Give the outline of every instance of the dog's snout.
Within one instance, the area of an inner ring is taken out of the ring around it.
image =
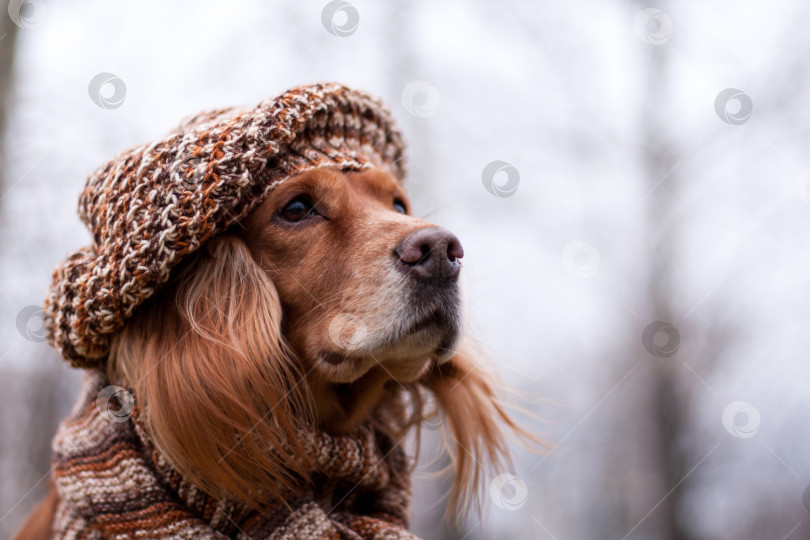
[[[417,230],[407,235],[394,251],[398,258],[397,265],[401,271],[414,275],[418,278],[428,281],[455,280],[460,272],[461,264],[459,260],[463,257],[463,249],[460,242],[456,236],[448,230],[437,227],[430,227]]]

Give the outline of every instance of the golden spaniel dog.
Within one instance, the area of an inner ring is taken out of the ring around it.
[[[348,432],[384,401],[408,392],[416,404],[409,426],[421,423],[424,388],[435,396],[449,428],[455,474],[451,497],[457,511],[467,510],[491,465],[503,465],[508,459],[503,427],[533,438],[514,423],[496,397],[496,384],[463,347],[461,300],[458,280],[464,250],[453,233],[410,215],[408,198],[391,176],[378,170],[351,172],[321,169],[301,174],[280,186],[238,227],[213,239],[207,246],[177,268],[167,288],[143,305],[113,341],[108,374],[112,382],[131,388],[149,406],[149,430],[159,448],[181,473],[211,493],[225,492],[245,502],[261,505],[254,495],[279,482],[290,483],[290,469],[305,477],[295,424],[303,418],[332,433]],[[56,493],[52,494],[20,533],[20,538],[48,537]],[[241,448],[233,449],[233,433],[254,433]],[[256,441],[270,442],[277,452],[262,452]]]

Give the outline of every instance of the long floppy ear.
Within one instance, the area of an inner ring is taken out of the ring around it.
[[[123,331],[113,341],[109,365],[110,379],[122,381],[134,390],[137,403],[144,409],[146,430],[157,448],[184,476],[212,495],[227,495],[257,508],[281,497],[286,487],[294,489],[300,479],[307,480],[308,459],[298,438],[298,426],[311,420],[310,400],[300,370],[286,349],[281,334],[281,308],[276,289],[252,257],[246,244],[238,237],[226,234],[215,238],[178,269],[165,289],[138,309]]]
[[[508,441],[513,439],[526,443],[533,450],[548,446],[542,440],[519,425],[512,419],[496,393],[506,387],[494,373],[486,369],[480,356],[469,342],[464,342],[455,356],[445,363],[435,366],[421,381],[434,395],[444,416],[443,435],[455,474],[450,493],[451,504],[445,517],[454,516],[458,519],[467,513],[472,506],[480,508],[481,496],[488,478],[494,473],[505,470],[511,463]]]

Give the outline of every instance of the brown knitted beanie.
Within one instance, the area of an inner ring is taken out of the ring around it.
[[[378,99],[342,85],[330,83],[300,86],[250,109],[230,108],[199,114],[181,124],[176,131],[158,141],[123,152],[90,176],[79,200],[79,215],[93,234],[93,243],[77,251],[56,267],[44,307],[48,341],[76,368],[102,368],[108,351],[110,336],[121,329],[134,310],[168,280],[172,268],[213,236],[226,230],[258,206],[271,190],[290,177],[313,168],[334,167],[342,169],[383,168],[402,181],[405,176],[402,138],[385,106]]]

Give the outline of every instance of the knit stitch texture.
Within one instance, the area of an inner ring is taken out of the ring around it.
[[[406,530],[411,492],[409,470],[412,464],[401,447],[368,422],[345,435],[333,436],[314,431],[305,439],[308,453],[315,457],[316,469],[312,471],[312,482],[262,511],[253,510],[226,498],[215,498],[203,492],[182,477],[152,445],[140,420],[141,414],[135,396],[135,406],[129,418],[111,417],[106,407],[116,410],[120,403],[96,403],[98,393],[110,383],[101,372],[90,370],[87,374],[79,398],[70,415],[61,424],[53,444],[53,475],[60,499],[53,525],[55,539],[139,538],[295,540],[308,539],[382,539],[419,540]],[[399,420],[384,412],[376,411],[374,417],[378,425],[398,425]]]
[[[73,253],[56,268],[43,310],[49,341],[74,367],[103,368],[112,335],[120,330],[136,308],[168,280],[172,268],[213,236],[228,229],[257,207],[269,192],[290,177],[314,168],[360,169],[374,167],[388,171],[401,182],[405,177],[403,140],[388,110],[378,99],[337,83],[301,86],[249,109],[230,108],[199,114],[182,123],[176,131],[157,141],[124,152],[90,175],[79,202],[79,215],[93,234],[93,243]]]

